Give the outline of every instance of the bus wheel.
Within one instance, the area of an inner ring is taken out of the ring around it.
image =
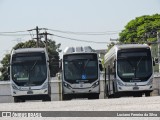
[[[150,93],[151,92],[145,92],[145,96],[147,97],[151,96]]]
[[[25,102],[25,100],[21,100],[20,98],[16,97],[14,97],[14,102],[16,103],[21,102]]]
[[[120,98],[121,97],[119,93],[114,93],[114,98]]]
[[[90,94],[88,98],[89,99],[99,99],[99,94],[97,93],[93,94]]]
[[[133,97],[142,97],[142,93],[134,93]]]
[[[67,95],[64,95],[62,96],[63,100],[71,100],[72,98],[71,97]]]
[[[109,95],[108,96],[108,100],[110,98],[114,98],[114,96],[115,95],[111,94]]]
[[[44,97],[42,100],[43,102],[47,101],[51,101],[51,97],[49,95],[48,97]]]
[[[25,102],[25,100],[23,99],[21,99],[20,102]]]

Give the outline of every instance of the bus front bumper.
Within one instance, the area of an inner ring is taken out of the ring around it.
[[[99,93],[99,87],[95,87],[97,88],[85,88],[81,89],[75,88],[77,89],[72,89],[64,88],[63,91],[64,94],[72,94],[70,93],[74,94],[81,93],[79,94],[84,93]]]
[[[21,96],[30,95],[28,96],[35,95],[43,95],[41,94],[47,95],[48,93],[48,89],[41,89],[35,90],[32,89],[28,90],[23,90],[25,91],[19,90],[13,90],[12,92],[12,96]]]
[[[122,86],[118,85],[117,87],[117,91],[121,92],[126,91],[153,91],[153,85],[148,85],[144,86],[146,85],[142,86]]]
[[[94,82],[93,84],[87,83],[89,84],[71,84],[64,82],[63,85],[63,94],[76,94],[79,93],[77,94],[81,93],[79,94],[84,93],[99,93],[100,91],[100,84],[99,86],[100,82],[98,81]]]

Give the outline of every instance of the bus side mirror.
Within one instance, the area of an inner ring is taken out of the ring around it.
[[[102,64],[100,62],[99,67],[100,71],[104,70],[103,69]]]
[[[153,66],[155,66],[155,61],[153,59]]]
[[[102,63],[100,59],[99,62],[99,68],[101,72],[103,69]]]

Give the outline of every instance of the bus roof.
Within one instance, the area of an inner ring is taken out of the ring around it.
[[[46,49],[44,48],[21,48],[19,49],[14,50],[11,52],[15,54],[16,53],[22,53],[35,52],[46,52]]]
[[[118,50],[125,49],[129,49],[133,48],[131,49],[144,48],[151,48],[146,44],[124,44],[122,45],[115,45],[105,54],[104,59],[105,61],[111,58],[116,54]]]
[[[150,47],[146,44],[124,44],[122,45],[116,45],[114,46],[118,49],[124,49],[137,48],[148,48]]]
[[[94,50],[89,46],[83,46],[85,47],[81,46],[79,47],[66,47],[66,48],[63,53],[65,56],[65,54],[69,54],[82,53],[93,53],[94,52],[95,54],[95,50]]]

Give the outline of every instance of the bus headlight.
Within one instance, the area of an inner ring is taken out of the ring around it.
[[[97,82],[95,82],[92,86],[92,88],[94,88],[99,85],[99,81]]]
[[[12,88],[15,90],[19,90],[19,88],[14,84],[12,84]]]
[[[150,79],[148,83],[145,85],[151,85],[153,83],[153,79],[154,78]]]
[[[48,83],[45,83],[41,89],[45,89],[48,88]]]
[[[66,88],[71,89],[72,87],[68,84],[64,82],[63,84]]]
[[[118,85],[122,86],[126,86],[119,80],[117,80]]]

